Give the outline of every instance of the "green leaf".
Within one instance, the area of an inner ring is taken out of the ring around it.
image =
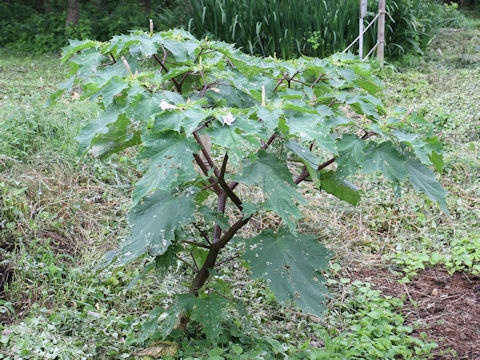
[[[436,152],[436,156],[433,160],[438,160],[439,154],[443,153],[442,152],[442,145],[436,137],[423,138],[418,134],[409,133],[398,130],[394,130],[391,134],[397,138],[401,142],[411,146],[412,149],[421,162],[425,164],[431,164],[431,158],[433,153]]]
[[[341,200],[345,201],[355,206],[357,205],[360,199],[360,194],[357,188],[352,184],[346,181],[339,178],[334,171],[321,171],[320,176],[321,188],[328,193],[333,195]]]
[[[143,122],[147,122],[150,117],[162,111],[158,105],[166,98],[159,93],[151,94],[142,91],[141,95],[136,99],[130,99],[130,104],[126,112],[128,117],[134,121]],[[129,93],[133,89],[129,88]]]
[[[279,109],[275,109],[271,110],[264,107],[260,107],[257,113],[258,118],[261,119],[265,127],[273,133],[276,128],[278,128],[279,120],[279,118],[283,115],[283,111]]]
[[[288,301],[293,301],[304,311],[321,316],[325,308],[325,298],[329,294],[324,284],[325,280],[319,271],[328,269],[329,261],[333,253],[326,249],[324,245],[319,243],[316,237],[312,235],[301,234],[295,235],[290,232],[284,226],[276,233],[268,229],[252,239],[248,240],[246,253],[243,258],[248,262],[254,279],[260,278],[266,280],[269,287],[280,302],[284,304]]]
[[[144,147],[141,153],[141,158],[149,159],[148,169],[144,175],[137,183],[133,195],[133,204],[136,205],[144,196],[153,192],[159,189],[168,191],[177,185],[194,180],[199,175],[193,165],[193,154],[198,152],[200,148],[197,143],[181,134],[171,131],[158,133],[152,133],[144,136],[143,141]]]
[[[160,334],[162,338],[166,338],[171,333],[175,326],[177,319],[180,314],[186,314],[187,316],[191,314],[197,300],[195,296],[191,294],[175,294],[173,304],[167,309],[160,307],[155,308],[150,314],[149,318],[143,327],[141,339],[145,340],[155,335]]]
[[[116,95],[121,94],[123,90],[129,86],[127,81],[117,76],[115,76],[102,88],[92,96],[92,99],[96,99],[99,96],[103,96],[102,101],[105,107],[107,107],[112,103],[113,99]]]
[[[178,132],[182,129],[189,135],[198,127],[200,123],[211,114],[207,111],[202,110],[195,108],[183,110],[182,109],[174,110],[167,110],[156,116],[155,120],[154,127],[156,131],[173,130]]]
[[[63,50],[62,62],[66,61],[69,58],[74,54],[85,49],[92,47],[96,47],[101,44],[100,42],[89,40],[69,40],[69,46],[65,47]]]
[[[446,202],[446,195],[447,193],[436,179],[434,172],[420,162],[416,159],[408,156],[405,166],[409,179],[415,190],[426,194],[430,200],[438,202],[441,208],[448,214],[448,210]]]
[[[286,143],[286,147],[295,154],[302,160],[306,167],[315,185],[320,187],[321,185],[319,177],[317,175],[317,170],[320,160],[320,159],[309,150],[300,145],[297,141],[290,140]]]
[[[171,52],[177,61],[181,62],[185,62],[188,60],[194,60],[196,50],[199,48],[199,42],[195,40],[195,41],[190,40],[184,41],[178,41],[167,39],[163,40],[163,44],[167,50]]]
[[[286,124],[289,130],[290,135],[294,135],[305,141],[311,141],[315,140],[318,146],[331,153],[336,154],[335,141],[330,134],[330,128],[324,125],[321,117],[315,114],[311,114],[291,111],[285,111]]]
[[[235,125],[236,120],[231,126],[226,125],[222,126],[218,126],[207,133],[211,136],[211,142],[228,150],[230,160],[233,164],[237,164],[244,157],[245,153],[250,153],[252,149],[257,149],[261,144],[255,136],[247,133],[242,129]]]
[[[216,342],[219,336],[222,332],[223,309],[228,305],[229,301],[223,297],[215,294],[211,294],[198,298],[195,304],[195,307],[192,313],[191,319],[199,322],[203,326],[203,331],[211,341]]]
[[[240,174],[235,177],[235,181],[242,182],[251,185],[259,185],[266,196],[268,198],[263,207],[268,210],[272,210],[280,216],[288,226],[293,233],[298,220],[304,216],[297,207],[297,203],[304,203],[304,199],[296,190],[297,187],[292,180],[292,176],[284,162],[264,150],[260,150],[257,154],[257,159],[247,161],[244,163]]]
[[[53,105],[59,97],[65,93],[65,92],[70,93],[72,92],[72,88],[75,80],[75,76],[70,76],[72,77],[68,78],[65,82],[58,86],[58,90],[54,93],[50,95],[49,100],[47,104],[47,106]]]
[[[153,256],[158,256],[164,254],[175,239],[175,230],[180,229],[181,226],[194,221],[194,191],[189,189],[182,193],[169,192],[162,190],[158,190],[151,195],[147,196],[130,210],[128,221],[131,226],[130,233],[126,244],[119,249],[111,251],[105,255],[105,263],[103,267],[107,265],[117,258],[116,264],[120,266],[135,260],[147,253]]]
[[[338,176],[343,177],[354,174],[358,171],[362,160],[364,148],[366,147],[366,143],[355,135],[347,134],[348,135],[343,135],[341,139],[337,141],[336,145],[339,155],[336,161],[337,167],[337,172]]]
[[[362,172],[368,173],[369,172],[374,172],[378,171],[382,173],[393,182],[399,183],[406,177],[405,164],[406,160],[405,156],[395,149],[394,144],[388,141],[378,144],[370,144],[366,148],[362,164]]]
[[[177,259],[176,254],[182,250],[181,246],[177,244],[173,244],[168,247],[167,251],[161,255],[156,255],[154,263],[156,272],[161,275],[167,272],[168,269],[177,265]]]
[[[229,227],[229,223],[228,219],[223,213],[215,211],[213,211],[209,208],[206,206],[201,206],[198,210],[199,213],[203,215],[205,221],[208,222],[212,222],[219,225],[222,229],[226,229]]]
[[[139,133],[133,128],[131,123],[124,113],[125,109],[113,103],[109,108],[96,119],[88,124],[81,132],[77,139],[80,143],[81,151],[84,152],[88,150],[96,157],[103,158],[132,146],[139,144],[141,141]]]
[[[443,156],[436,153],[437,152],[433,152],[429,155],[428,156],[430,161],[434,166],[436,170],[440,173],[442,172],[444,164]]]

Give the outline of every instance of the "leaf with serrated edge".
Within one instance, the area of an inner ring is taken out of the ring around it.
[[[112,103],[114,96],[119,94],[128,87],[128,83],[124,80],[115,75],[100,91],[98,91],[92,98],[98,97],[99,95],[104,96],[102,100],[106,108]]]
[[[207,296],[197,299],[194,309],[191,316],[192,320],[198,321],[203,327],[203,331],[209,339],[215,342],[218,338],[218,337],[222,332],[223,309],[227,306],[228,300],[221,296],[214,294],[210,294]]]
[[[289,232],[287,228],[283,227],[276,233],[270,230],[266,230],[259,235],[249,240],[247,244],[247,250],[243,257],[249,265],[253,278],[265,279],[279,301],[284,304],[288,301],[294,301],[300,308],[306,312],[321,316],[325,308],[325,298],[329,294],[324,284],[325,280],[319,272],[328,268],[329,261],[333,253],[326,249],[324,245],[319,243],[316,237],[312,235],[300,234],[295,235]]]
[[[116,265],[124,265],[138,258],[147,253],[153,256],[156,256],[164,254],[175,238],[175,230],[188,223],[194,221],[194,208],[195,210],[194,198],[195,192],[189,189],[182,193],[169,192],[162,190],[158,190],[151,195],[146,196],[144,199],[131,209],[128,219],[128,221],[131,226],[130,233],[126,243],[120,249],[109,252],[105,257],[106,266],[116,258]]]
[[[257,159],[245,162],[240,174],[235,177],[235,181],[242,182],[251,185],[258,185],[266,195],[267,199],[263,207],[276,213],[281,216],[292,232],[294,232],[298,219],[304,217],[295,203],[305,203],[303,198],[297,191],[291,175],[285,163],[271,154],[261,149],[257,154]]]
[[[316,186],[321,186],[320,180],[317,174],[317,168],[319,164],[320,159],[309,150],[305,148],[297,142],[292,140],[290,140],[286,143],[286,147],[300,158],[305,165],[309,173],[312,180]]]
[[[363,151],[366,145],[365,142],[356,136],[354,135],[348,134],[343,136],[338,140],[336,144],[339,155],[336,161],[337,165],[337,174],[341,177],[345,177],[349,175],[355,174],[357,172],[363,156]]]
[[[321,171],[320,174],[321,188],[328,193],[355,206],[356,206],[360,199],[360,194],[358,190],[351,184],[339,178],[334,171]]]
[[[156,189],[169,190],[179,184],[190,181],[196,178],[198,174],[193,165],[193,154],[198,152],[201,149],[195,141],[182,135],[172,131],[156,133],[149,134],[143,137],[143,141],[144,147],[141,153],[141,157],[149,160],[148,169],[142,178],[137,183],[133,195],[133,204],[136,205],[144,196],[158,190]]]
[[[426,194],[430,200],[438,202],[440,206],[447,214],[449,213],[447,208],[446,199],[447,192],[436,179],[435,173],[416,159],[409,157],[407,160],[405,167],[410,181],[416,191],[421,192]]]
[[[366,173],[379,171],[392,181],[399,183],[406,177],[405,165],[406,157],[398,151],[391,142],[384,142],[379,144],[369,144],[366,148],[362,162],[362,171]]]

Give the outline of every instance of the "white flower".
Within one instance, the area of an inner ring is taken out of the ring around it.
[[[162,100],[159,106],[163,110],[173,110],[180,109],[177,106],[170,104],[164,100]]]
[[[226,125],[230,126],[235,120],[234,116],[230,113],[222,117],[223,123],[225,125]]]

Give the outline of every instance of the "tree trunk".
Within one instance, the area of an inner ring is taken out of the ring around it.
[[[66,20],[66,26],[78,24],[80,11],[80,7],[79,0],[68,0],[68,4]]]
[[[34,7],[35,10],[41,13],[47,14],[50,12],[51,6],[51,1],[49,0],[35,0]]]
[[[151,10],[151,0],[141,0],[145,9],[149,14]]]
[[[50,12],[51,8],[51,0],[43,0],[43,9],[45,14],[48,14]]]
[[[43,12],[43,0],[35,0],[33,8],[38,12]]]

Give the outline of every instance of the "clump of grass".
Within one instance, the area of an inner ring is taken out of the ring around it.
[[[303,55],[318,57],[324,57],[336,52],[342,51],[358,36],[359,20],[359,0],[319,0],[297,1],[273,0],[260,1],[254,0],[192,0],[189,2],[192,13],[188,26],[199,37],[207,35],[231,43],[235,43],[246,52],[264,56],[277,56],[281,58],[294,58]],[[464,18],[453,6],[443,6],[432,0],[393,0],[387,2],[386,55],[392,57],[411,51],[421,53],[430,43],[441,26],[460,26]],[[365,48],[370,49],[377,41],[376,23],[365,35]],[[368,20],[372,20],[378,9],[378,2],[370,0]]]

